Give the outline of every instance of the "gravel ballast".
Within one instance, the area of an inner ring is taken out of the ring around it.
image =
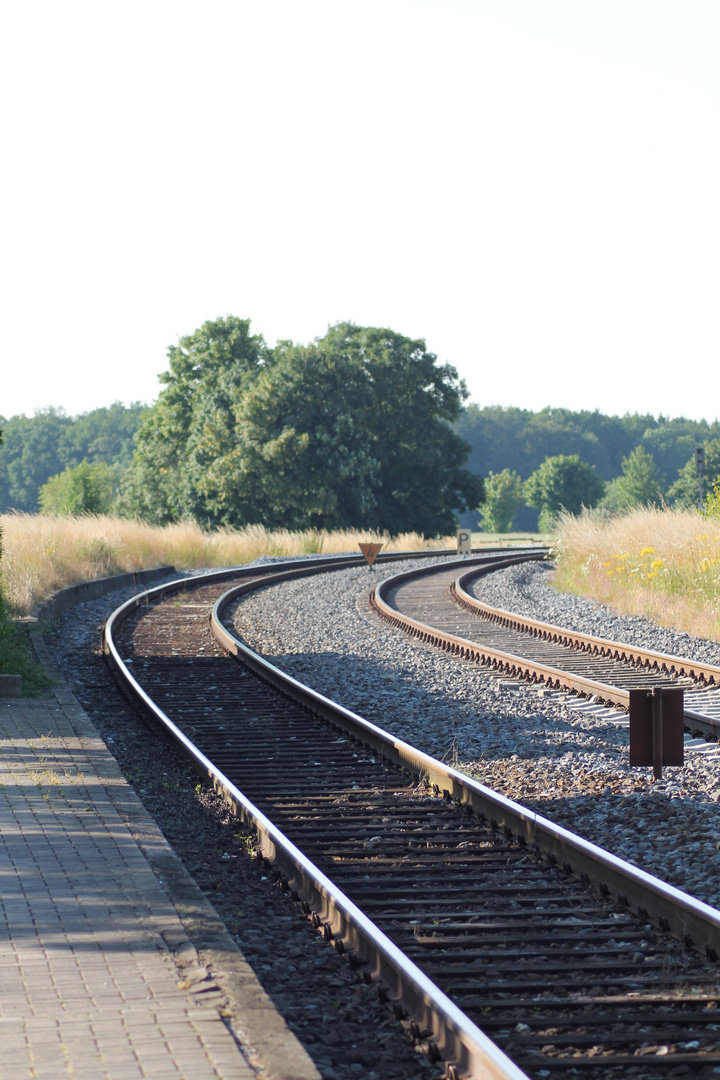
[[[666,769],[662,782],[652,783],[652,769],[629,769],[627,723],[622,714],[514,683],[425,645],[380,622],[369,610],[367,599],[371,585],[414,564],[409,562],[322,574],[318,578],[284,583],[242,600],[235,611],[236,626],[243,639],[291,674],[397,735],[709,903],[720,906],[720,764],[714,744],[687,752],[684,769]],[[415,1049],[393,1018],[271,882],[259,863],[246,857],[247,839],[216,794],[199,784],[184,760],[120,695],[101,658],[101,628],[106,617],[135,590],[125,590],[64,613],[46,639],[54,659],[164,833],[213,904],[278,1007],[310,1053],[325,1080],[358,1075],[371,1080],[429,1080],[442,1074]],[[477,594],[489,603],[616,640],[627,640],[720,665],[720,646],[653,627],[645,619],[619,617],[600,605],[554,593],[544,566],[531,564],[491,575],[478,587]]]
[[[235,625],[247,642],[296,677],[434,756],[457,765],[475,778],[712,905],[720,905],[720,764],[715,743],[687,749],[684,768],[665,768],[662,781],[653,783],[651,768],[629,769],[627,718],[620,712],[586,704],[565,694],[549,693],[488,674],[479,665],[456,659],[383,624],[368,610],[367,597],[371,584],[406,567],[398,564],[391,568],[353,569],[322,576],[309,595],[301,582],[286,583],[244,599],[236,610]],[[476,586],[476,594],[487,603],[594,634],[720,665],[720,645],[657,627],[644,618],[618,616],[607,607],[552,589],[546,565],[529,564],[488,575]],[[334,610],[339,591],[343,598],[339,611]]]

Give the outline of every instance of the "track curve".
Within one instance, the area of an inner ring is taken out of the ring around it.
[[[719,667],[570,631],[483,604],[470,590],[487,570],[474,568],[458,575],[453,569],[438,568],[403,572],[383,581],[371,594],[371,605],[378,615],[391,625],[451,653],[488,665],[509,675],[591,696],[628,709],[631,689],[678,688],[694,694],[695,705],[684,708],[687,728],[717,739],[720,729]],[[698,692],[710,687],[710,692],[703,698]]]
[[[405,950],[425,960],[435,953],[439,982],[449,978],[449,968],[468,970],[470,999],[495,981],[474,1012],[513,1053],[515,1073],[480,1040],[471,1049],[466,1035],[452,1034],[421,1011],[416,1035],[428,1038],[423,1023],[436,1024],[431,1044],[473,1075],[563,1075],[578,1067],[588,1076],[628,1075],[635,1064],[631,1033],[617,1031],[597,1056],[576,1031],[554,1032],[552,1044],[543,1043],[552,1024],[569,1029],[566,979],[569,968],[575,1001],[580,1002],[579,977],[599,1014],[618,1011],[612,994],[597,991],[657,985],[657,970],[672,965],[681,980],[696,980],[694,1001],[709,1004],[717,986],[715,965],[664,940],[671,925],[712,952],[720,939],[718,914],[482,787],[326,700],[291,681],[286,688],[305,705],[297,718],[286,701],[272,705],[277,734],[270,736],[259,689],[212,648],[211,638],[196,634],[198,604],[208,604],[223,585],[202,583],[191,593],[182,581],[188,599],[169,599],[162,615],[153,598],[131,603],[117,623],[134,616],[136,627],[115,646],[110,626],[107,647],[149,703],[163,701],[162,713],[198,766],[210,772],[243,814],[254,814],[264,856],[283,864],[289,890],[311,895],[319,922],[360,963],[376,968],[398,996],[397,1009],[417,1008],[419,1002],[377,958],[365,955],[345,909],[313,892],[303,869],[289,871],[276,834],[268,827],[263,801],[302,835],[302,844],[332,877],[350,881],[349,897],[360,894],[369,869],[376,897],[369,902]],[[649,1017],[652,998],[659,1027],[667,1029],[673,1008],[685,1008],[661,978],[662,993],[637,990],[638,1008]],[[676,1069],[689,1060],[704,1070],[719,1065],[701,1021],[694,1021],[699,1053],[670,1052]],[[222,624],[222,609],[235,597],[232,589],[215,608],[214,627],[226,650],[249,652]],[[276,784],[282,759],[289,760],[293,779],[282,781],[280,793],[269,796],[259,774]],[[316,777],[309,805],[300,807],[298,783]],[[189,685],[168,709],[166,696],[174,696],[180,671],[189,676]],[[251,663],[275,683],[282,674],[257,657]],[[428,899],[421,901],[418,886],[438,871],[442,868]],[[644,1076],[668,1076],[667,1061],[655,1061]],[[320,714],[337,726],[331,742],[318,726]],[[590,959],[604,943],[609,957],[594,969]],[[468,960],[467,939],[479,930],[481,942]],[[612,892],[620,906],[609,923],[605,911]],[[409,784],[392,771],[397,763],[415,778]],[[340,779],[329,779],[329,764],[340,759]],[[261,792],[252,808],[240,787]],[[572,873],[596,878],[594,893]],[[370,790],[377,805],[370,810],[359,800]],[[174,612],[178,629],[169,634],[165,619]],[[329,834],[330,822],[346,822],[338,835]],[[230,735],[238,724],[245,725],[240,743]],[[650,912],[662,923],[652,930],[646,921]],[[408,896],[418,917],[407,919]],[[494,899],[482,913],[477,898]],[[475,885],[467,884],[469,872],[480,874]],[[581,969],[593,968],[591,987]],[[611,936],[621,924],[623,943]],[[513,937],[520,954],[507,951]],[[521,900],[513,900],[511,888],[520,889]],[[657,941],[666,950],[658,963]],[[579,952],[577,930],[586,935]],[[549,1005],[543,1015],[537,995]],[[513,969],[514,981],[501,973]],[[452,997],[463,998],[456,984]],[[416,885],[406,876],[412,867]]]

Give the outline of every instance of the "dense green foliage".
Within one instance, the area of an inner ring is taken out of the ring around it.
[[[485,483],[485,497],[480,507],[482,514],[481,526],[484,531],[494,533],[504,533],[509,531],[523,497],[523,487],[521,479],[513,470],[505,469],[498,473],[491,472]]]
[[[471,470],[485,476],[509,468],[525,479],[537,470],[547,457],[578,454],[583,462],[594,466],[601,479],[609,481],[622,476],[622,462],[639,446],[653,459],[663,491],[667,492],[697,446],[720,437],[720,422],[709,423],[684,419],[655,418],[648,414],[607,416],[597,411],[574,411],[558,408],[545,408],[537,412],[516,408],[470,404],[463,412],[454,429],[473,447],[467,464]],[[530,529],[536,526],[538,517],[534,510],[521,505],[512,527],[519,529]],[[478,514],[466,514],[461,517],[461,524],[475,527]]]
[[[109,407],[96,409],[72,419],[61,410],[53,408],[42,410],[32,417],[21,415],[3,421],[4,439],[0,454],[0,512],[12,509],[35,513],[39,508],[39,490],[50,478],[85,460],[90,463],[103,462],[123,470],[130,462],[133,451],[133,437],[146,406],[136,403],[125,406],[118,402]]]
[[[105,514],[112,512],[116,497],[120,470],[102,461],[91,463],[84,459],[79,465],[66,467],[64,471],[52,477],[40,488],[39,497],[41,512],[46,514],[77,515],[84,513]]]
[[[157,402],[146,414],[136,436],[136,451],[124,482],[121,503],[123,511],[162,524],[190,516],[205,523],[220,523],[222,515],[214,513],[206,492],[206,472],[214,460],[227,454],[233,445],[234,409],[272,355],[260,336],[251,336],[249,321],[230,317],[209,322],[168,350],[169,370],[159,377],[164,385]]]
[[[692,455],[684,464],[677,479],[670,489],[669,494],[681,506],[690,506],[697,505],[700,500],[700,483],[696,469],[694,449]],[[705,444],[705,469],[702,480],[702,494],[704,498],[713,491],[714,485],[720,481],[720,437]]]
[[[545,408],[537,412],[522,409],[470,404],[464,411],[456,425],[456,431],[473,447],[467,464],[471,470],[485,476],[509,467],[527,479],[549,456],[578,454],[583,461],[595,467],[599,476],[606,481],[622,474],[622,462],[639,444],[654,459],[662,485],[669,486],[697,446],[720,437],[720,422],[659,418],[644,414],[607,416],[597,411],[574,411],[557,408]]]
[[[281,342],[271,350],[245,320],[230,317],[209,322],[171,348],[161,396],[153,407],[116,404],[73,418],[54,408],[2,421],[5,439],[0,449],[0,510],[77,512],[107,509],[161,523],[188,516],[208,525],[263,522],[269,526],[375,525],[393,532],[412,527],[428,533],[453,529],[456,509],[462,526],[477,528],[481,510],[483,527],[536,528],[539,512],[520,500],[513,522],[505,525],[513,483],[498,479],[512,473],[526,482],[548,458],[577,455],[607,483],[603,506],[612,511],[660,500],[694,506],[699,499],[693,449],[706,445],[705,494],[720,475],[720,424],[645,415],[606,416],[598,412],[548,408],[537,411],[472,404],[463,409],[464,388],[452,367],[440,365],[423,344],[390,331],[340,324],[309,346]],[[481,504],[481,477],[488,477],[489,494]]]
[[[604,489],[604,483],[593,467],[580,460],[579,454],[548,457],[524,484],[524,494],[527,504],[540,510],[540,530],[549,529],[561,509],[577,515],[584,507],[593,507],[601,500]]]
[[[450,427],[459,416],[466,391],[451,365],[439,365],[422,340],[412,340],[392,331],[340,323],[307,347],[281,342],[271,351],[259,336],[251,336],[249,321],[230,317],[209,322],[169,351],[170,370],[161,378],[166,385],[138,431],[136,452],[124,483],[122,504],[126,511],[161,523],[189,515],[208,525],[244,525],[260,521],[269,527],[370,527],[398,532],[412,529],[432,536],[455,528],[454,510],[474,506],[482,496],[482,481],[462,467],[469,449]]]
[[[663,487],[652,455],[648,453],[639,445],[628,457],[622,459],[622,475],[615,478],[607,484],[602,502],[603,507],[612,512],[619,512],[642,506],[657,506],[663,503]]]
[[[720,521],[720,479],[712,484],[712,490],[706,496],[704,501],[703,510],[705,516],[716,521]]]

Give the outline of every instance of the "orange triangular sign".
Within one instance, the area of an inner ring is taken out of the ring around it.
[[[383,545],[382,543],[360,543],[359,546],[370,567],[372,566]]]

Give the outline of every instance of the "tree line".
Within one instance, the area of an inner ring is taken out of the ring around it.
[[[662,503],[689,506],[698,502],[699,489],[694,460],[695,447],[706,446],[706,468],[703,480],[703,495],[709,494],[720,477],[720,423],[640,414],[608,416],[598,411],[576,411],[549,407],[537,411],[470,404],[462,413],[455,428],[471,447],[467,466],[486,477],[487,500],[482,521],[490,528],[495,514],[501,514],[503,526],[512,508],[511,527],[518,529],[533,529],[544,512],[546,522],[561,505],[574,513],[582,506],[603,505],[610,513],[636,506]],[[461,525],[475,524],[472,515],[461,516]]]
[[[423,342],[388,330],[340,323],[307,346],[284,341],[272,348],[251,331],[249,321],[230,316],[209,322],[170,348],[159,399],[152,406],[116,404],[72,418],[57,408],[0,420],[0,511],[113,512],[162,524],[189,517],[209,526],[240,526],[261,521],[269,527],[374,528],[396,532],[415,530],[430,536],[452,531],[456,523],[495,531],[549,524],[557,510],[602,504],[611,512],[646,503],[691,505],[699,497],[693,449],[706,446],[706,492],[720,476],[720,424],[637,414],[618,416],[551,408],[536,411],[466,404],[467,390],[452,365],[439,363]]]
[[[134,447],[134,437],[147,406],[137,403],[127,405],[117,402],[110,406],[99,408],[75,417],[68,416],[62,409],[49,408],[38,411],[33,417],[18,415],[8,418],[0,417],[3,434],[0,450],[0,512],[12,510],[34,513],[41,509],[40,492],[47,482],[65,471],[80,467],[80,473],[111,475],[110,493],[104,492],[99,501],[103,510],[110,506],[118,493],[121,479],[132,459]]]
[[[339,323],[307,346],[281,340],[273,349],[251,332],[249,320],[228,317],[209,322],[170,348],[158,401],[137,418],[133,454],[120,474],[120,463],[104,455],[81,456],[85,443],[78,442],[64,468],[36,485],[36,504],[31,506],[29,463],[21,437],[33,421],[6,422],[7,494],[0,489],[6,507],[63,512],[100,509],[108,492],[113,494],[109,510],[162,524],[190,517],[209,527],[262,523],[271,528],[370,528],[395,532],[420,531],[432,536],[454,530],[456,512],[476,507],[483,497],[483,479],[466,469],[467,446],[453,428],[468,393],[451,364],[441,364],[420,339],[411,339],[390,330]],[[49,410],[34,420],[66,430],[68,419]],[[67,455],[70,432],[60,446]],[[108,469],[117,470],[115,487]],[[33,481],[40,479],[36,460]]]

